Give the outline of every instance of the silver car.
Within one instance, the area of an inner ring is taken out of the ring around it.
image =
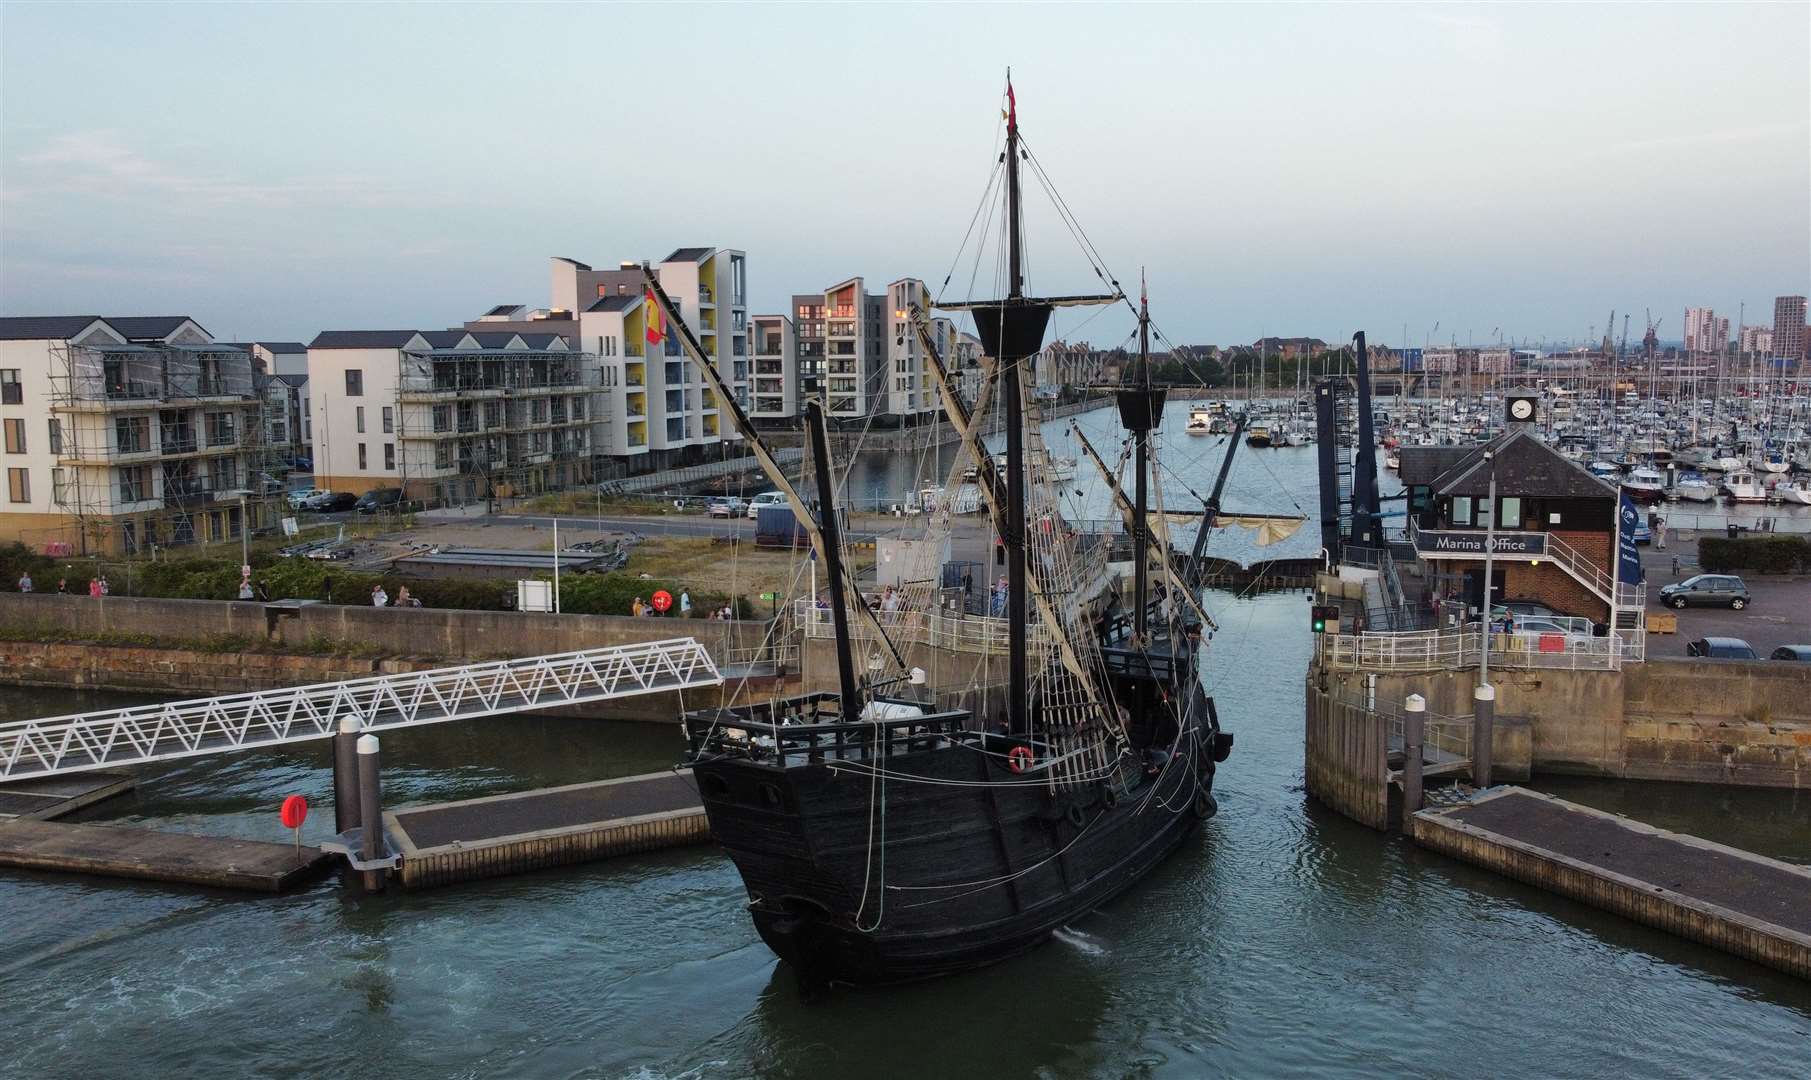
[[[1749,592],[1740,578],[1732,575],[1700,574],[1683,581],[1665,586],[1661,589],[1660,598],[1664,605],[1677,609],[1683,609],[1689,606],[1725,606],[1739,611],[1749,603]]]

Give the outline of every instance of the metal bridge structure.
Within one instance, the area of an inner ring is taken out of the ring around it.
[[[719,686],[724,680],[707,650],[693,638],[683,638],[319,684],[0,724],[0,781],[28,779],[326,739],[338,733],[342,719],[356,720],[360,732],[377,732],[540,709],[593,703],[649,693]]]

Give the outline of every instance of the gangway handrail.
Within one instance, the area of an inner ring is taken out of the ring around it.
[[[293,743],[333,736],[344,718],[355,718],[361,731],[378,731],[607,700],[647,693],[721,685],[723,678],[707,650],[694,638],[676,638],[634,644],[174,702],[0,723],[0,780],[16,780]]]

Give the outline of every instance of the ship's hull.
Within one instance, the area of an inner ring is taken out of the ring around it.
[[[729,756],[694,762],[713,835],[734,859],[750,895],[750,913],[761,938],[811,987],[833,984],[872,985],[928,979],[998,962],[1025,950],[1129,888],[1177,848],[1216,807],[1211,791],[1216,743],[1210,728],[1198,728],[1154,779],[1132,764],[1128,791],[1098,783],[1055,792],[1036,773],[1012,774],[1000,754],[954,745],[884,758],[886,777],[880,781],[858,760],[784,768]]]

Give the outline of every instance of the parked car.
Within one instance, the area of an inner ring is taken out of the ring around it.
[[[1644,522],[1637,522],[1632,531],[1632,542],[1637,545],[1647,545],[1652,543],[1653,536],[1650,527]]]
[[[1562,617],[1561,613],[1542,603],[1533,601],[1515,600],[1494,603],[1492,607],[1492,616],[1499,619],[1506,614],[1551,618]]]
[[[746,511],[747,505],[740,497],[728,496],[709,498],[706,506],[707,514],[711,517],[733,518],[743,516]]]
[[[1690,642],[1687,647],[1687,655],[1696,657],[1724,659],[1758,659],[1757,654],[1747,642],[1739,638],[1712,636]]]
[[[401,488],[381,488],[372,490],[355,500],[354,510],[362,514],[372,514],[396,509],[401,502],[403,493]]]
[[[1735,610],[1741,610],[1749,604],[1749,593],[1741,578],[1732,575],[1700,574],[1680,582],[1664,586],[1660,591],[1660,599],[1663,604],[1679,610],[1689,606],[1727,606]]]
[[[333,492],[329,491],[309,500],[303,505],[303,509],[313,512],[322,513],[341,512],[351,510],[358,504],[358,497],[348,492]]]
[[[303,456],[299,456],[288,459],[288,464],[291,469],[298,472],[311,473],[313,468],[312,458]]]
[[[1811,645],[1786,645],[1776,648],[1770,655],[1770,659],[1790,661],[1811,662]]]
[[[758,519],[759,511],[765,507],[776,507],[788,505],[786,497],[780,492],[774,491],[757,494],[749,502],[746,509],[746,516],[752,520]]]
[[[310,487],[311,488],[293,490],[287,493],[286,498],[288,504],[291,509],[303,509],[311,500],[330,493],[320,488]]]

